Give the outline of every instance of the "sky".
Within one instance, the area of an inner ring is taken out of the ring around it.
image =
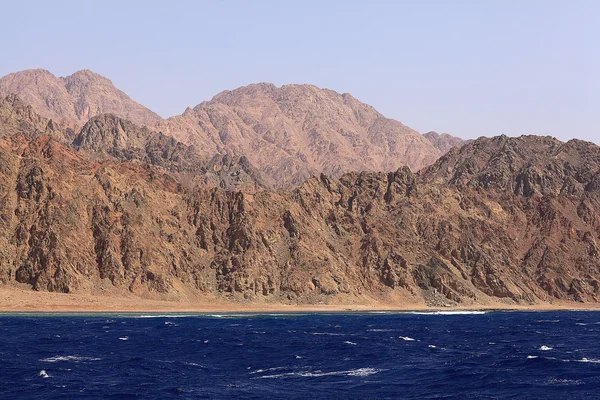
[[[135,100],[165,117],[179,114],[222,91],[257,82],[271,82],[275,84],[308,83],[351,95],[422,133],[433,130],[468,138],[499,135],[544,134],[566,140],[575,137],[600,143],[600,0],[532,1],[494,0],[472,1],[294,0],[96,1],[0,1],[3,17],[0,26],[0,76],[24,69],[43,68],[60,77],[88,68],[106,77]]]

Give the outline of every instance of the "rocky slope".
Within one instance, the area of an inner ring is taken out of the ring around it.
[[[171,118],[159,124],[159,129],[183,142],[194,145],[209,154],[229,152],[246,155],[252,163],[282,186],[299,184],[312,174],[323,172],[338,178],[344,172],[358,170],[370,170],[391,171],[405,165],[417,170],[434,162],[441,153],[423,136],[397,121],[385,118],[372,107],[360,102],[348,94],[343,94],[309,85],[287,85],[279,87],[266,83],[260,83],[221,93],[208,102],[204,102],[176,117]]]
[[[431,131],[424,134],[423,135],[426,139],[430,141],[433,145],[442,155],[448,152],[452,148],[457,146],[461,146],[469,141],[465,140],[455,136],[450,135],[446,133],[439,134],[438,132]]]
[[[40,69],[22,71],[10,74],[0,78],[0,97],[5,97],[11,94],[16,94],[26,103],[30,105],[43,116],[50,119],[62,126],[67,126],[75,129],[79,128],[94,116],[105,113],[112,113],[140,125],[153,125],[162,119],[158,115],[134,101],[122,91],[116,88],[110,80],[89,70],[78,71],[67,77],[56,77],[48,71]]]
[[[414,171],[431,164],[446,151],[449,142],[457,144],[456,138],[443,136],[437,139],[428,138],[394,120],[386,118],[370,106],[360,102],[348,94],[343,94],[309,85],[288,85],[280,87],[265,83],[251,85],[231,91],[226,91],[178,116],[163,120],[156,114],[132,100],[109,80],[89,70],[79,71],[65,78],[56,77],[46,70],[39,69],[12,73],[0,79],[0,97],[16,94],[27,104],[31,105],[44,117],[52,119],[57,126],[70,128],[76,132],[92,118],[102,114],[111,114],[173,137],[180,142],[194,146],[203,158],[210,158],[216,154],[237,157],[244,156],[278,186],[287,187],[301,183],[312,174],[324,173],[336,177],[346,172],[359,170],[392,171],[406,164]]]
[[[355,172],[333,180],[324,175],[310,178],[295,189],[250,192],[195,188],[181,184],[182,175],[157,164],[68,148],[37,128],[33,132],[0,126],[0,280],[6,284],[21,282],[37,290],[90,293],[119,289],[148,297],[177,298],[191,292],[209,294],[234,300],[277,303],[360,302],[375,298],[390,304],[469,305],[501,302],[526,304],[564,300],[598,303],[600,292],[600,147],[574,139],[564,144],[552,138],[536,137],[478,139],[445,155],[433,165],[417,174],[404,167],[392,172]],[[135,143],[137,136],[124,141]]]

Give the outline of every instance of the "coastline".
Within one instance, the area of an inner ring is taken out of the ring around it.
[[[499,303],[480,304],[452,307],[430,307],[424,304],[412,303],[393,303],[374,302],[367,304],[296,304],[292,305],[277,303],[239,303],[217,298],[200,298],[191,300],[159,300],[130,296],[72,294],[40,292],[11,287],[0,287],[0,313],[208,313],[212,312],[227,313],[288,313],[325,312],[329,313],[342,312],[364,312],[457,311],[565,311],[569,310],[584,311],[600,311],[600,304],[565,302],[543,303],[531,305],[522,305]]]

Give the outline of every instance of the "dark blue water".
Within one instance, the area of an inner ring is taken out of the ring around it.
[[[376,399],[393,398],[416,399],[560,399],[581,399],[600,398],[600,312],[494,312],[478,315],[363,314],[231,315],[159,316],[106,315],[34,316],[0,315],[0,399],[31,398],[114,399],[129,398],[205,398],[278,399],[313,398]]]

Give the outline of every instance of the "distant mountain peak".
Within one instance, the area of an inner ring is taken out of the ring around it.
[[[39,114],[63,125],[79,128],[91,117],[104,113],[113,113],[141,125],[153,125],[162,119],[158,115],[134,101],[126,94],[114,86],[111,80],[88,69],[78,71],[61,79],[45,69],[34,69],[16,72],[0,78],[0,96],[4,97],[12,93],[19,95],[25,103],[32,105]]]
[[[271,83],[256,83],[223,92],[185,112],[159,124],[159,128],[185,143],[194,145],[208,154],[221,153],[231,151],[237,154],[245,154],[255,166],[283,186],[300,183],[311,175],[323,172],[335,176],[354,170],[371,170],[394,171],[405,164],[415,171],[434,162],[441,154],[426,138],[398,121],[386,118],[371,106],[361,102],[349,94],[343,94],[308,84],[291,84],[278,87]]]

